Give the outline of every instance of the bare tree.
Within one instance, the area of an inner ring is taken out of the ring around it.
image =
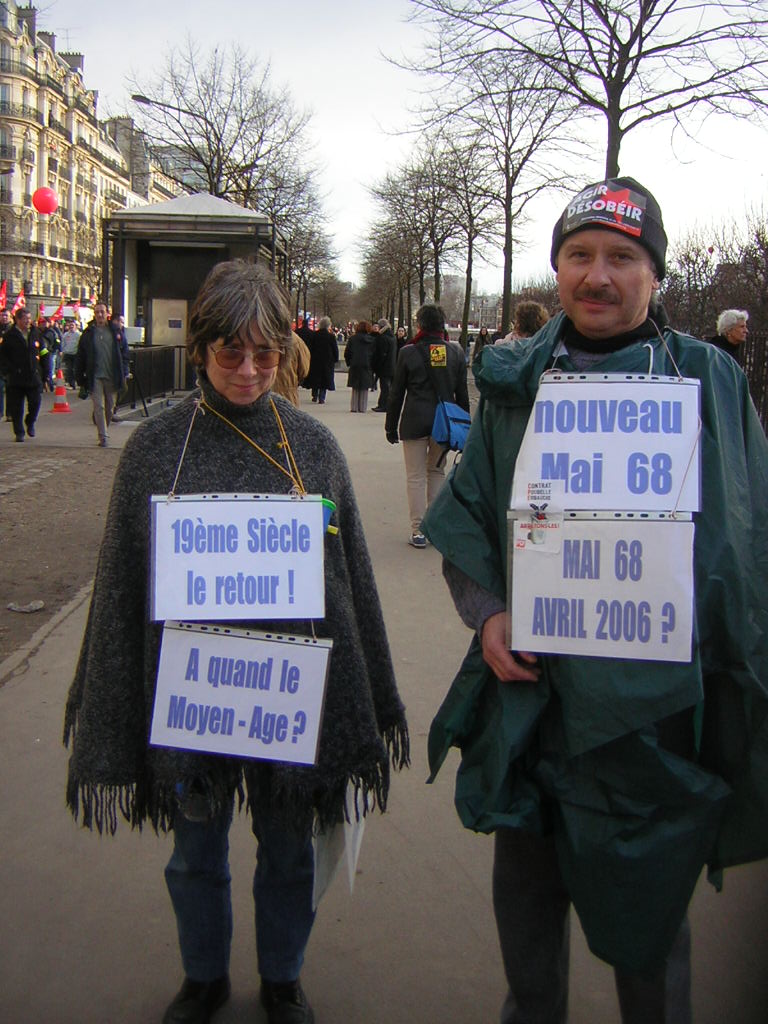
[[[463,238],[465,251],[464,292],[461,317],[462,330],[460,339],[462,346],[466,349],[472,294],[474,262],[477,245],[494,238],[502,213],[495,202],[491,183],[492,169],[486,155],[483,136],[479,133],[466,141],[448,137],[445,149],[450,153],[453,175],[451,186],[457,209],[457,231]]]
[[[508,66],[528,73],[533,65],[545,70],[547,77],[540,86],[577,105],[584,114],[603,116],[607,125],[606,176],[618,175],[621,142],[628,133],[652,121],[665,117],[688,134],[693,130],[687,115],[719,112],[746,118],[768,104],[768,0],[559,0],[412,0],[416,17],[439,26],[441,72],[461,71],[469,58],[476,63],[500,56]]]
[[[269,196],[272,209],[277,211],[301,191],[305,176],[296,169],[295,149],[309,121],[309,113],[296,109],[287,90],[272,85],[270,66],[250,57],[237,45],[205,52],[190,39],[184,46],[170,50],[165,64],[150,81],[134,80],[137,121],[169,174],[185,184],[248,207],[261,209]]]
[[[426,220],[421,204],[425,177],[419,162],[414,162],[396,174],[388,173],[381,182],[370,190],[382,209],[384,221],[398,231],[405,245],[418,282],[420,304],[426,301],[426,283],[427,269],[432,259],[432,250]]]
[[[496,59],[489,58],[481,62],[468,61],[462,72],[463,91],[459,96],[461,104],[452,118],[484,146],[491,174],[486,180],[487,194],[498,208],[503,226],[503,272],[501,330],[506,333],[510,325],[513,264],[516,236],[524,222],[525,211],[532,199],[545,189],[562,188],[564,184],[563,164],[568,156],[578,160],[577,148],[570,138],[571,109],[554,91],[538,88],[544,75],[520,75],[511,67]]]

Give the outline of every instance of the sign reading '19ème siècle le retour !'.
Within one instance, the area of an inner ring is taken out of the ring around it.
[[[298,619],[311,619],[324,617],[324,541],[323,502],[321,495],[288,496],[227,495],[152,496],[152,566],[151,619],[201,620],[216,621]]]
[[[510,635],[512,649],[549,653],[686,662],[691,658],[693,591],[693,513],[700,508],[698,380],[632,378],[585,374],[560,377],[541,383],[516,465],[509,518],[511,565]]]

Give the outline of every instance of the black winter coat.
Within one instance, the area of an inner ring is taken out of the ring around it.
[[[30,328],[29,339],[25,339],[21,331],[14,325],[9,328],[0,341],[0,375],[5,376],[8,388],[41,388],[43,379],[48,379],[50,358],[39,330],[34,326]]]
[[[75,372],[77,383],[93,391],[94,386],[94,374],[96,366],[95,355],[95,320],[85,328],[81,336],[76,357]],[[130,372],[130,353],[124,332],[114,326],[111,322],[106,325],[112,333],[113,341],[113,356],[114,376],[111,384],[117,389],[121,389]]]
[[[326,329],[321,329],[313,333],[310,349],[311,358],[309,372],[303,383],[305,387],[316,389],[335,390],[334,372],[339,356],[336,337]]]
[[[397,354],[397,346],[394,333],[390,330],[382,330],[376,339],[376,349],[374,369],[378,377],[391,380],[394,376]]]
[[[414,343],[405,345],[398,356],[394,380],[389,395],[385,427],[387,435],[397,435],[405,441],[430,436],[438,398],[425,362],[430,361],[441,399],[454,402],[469,412],[465,356],[460,346],[437,337],[425,337]]]
[[[372,335],[357,332],[350,337],[345,348],[345,361],[349,369],[347,385],[355,390],[366,390],[372,388],[374,381],[373,368],[376,340]]]

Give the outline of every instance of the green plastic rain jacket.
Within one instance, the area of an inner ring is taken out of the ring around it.
[[[739,366],[713,347],[668,329],[663,333],[676,368],[659,338],[653,343],[653,372],[701,380],[702,511],[695,515],[694,568],[695,601],[693,659],[687,664],[566,656],[540,656],[541,678],[537,683],[500,683],[486,665],[476,637],[430,730],[428,750],[432,779],[452,745],[462,750],[454,800],[464,826],[485,833],[504,825],[555,835],[561,871],[593,952],[610,963],[638,972],[655,969],[668,953],[704,864],[718,883],[722,868],[768,856],[768,514],[768,445]],[[488,591],[506,599],[507,513],[514,467],[542,372],[551,366],[565,320],[561,314],[532,338],[509,346],[488,348],[474,372],[481,397],[463,457],[426,515],[423,531],[446,558]],[[691,760],[671,752],[660,742],[660,721],[687,708],[695,724],[696,754]],[[600,372],[648,373],[650,347],[645,339],[607,356],[599,365]],[[558,356],[557,368],[574,370],[566,355]]]

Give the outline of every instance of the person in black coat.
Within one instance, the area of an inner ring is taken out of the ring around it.
[[[346,364],[349,368],[348,379],[348,385],[352,390],[350,412],[367,412],[368,393],[374,383],[373,364],[376,340],[371,333],[371,326],[366,320],[362,320],[357,323],[355,332],[347,341],[344,355]]]
[[[313,333],[309,373],[304,381],[304,386],[311,388],[312,403],[325,404],[327,390],[335,390],[335,383],[334,376],[336,363],[339,357],[337,340],[331,329],[331,321],[329,317],[322,317],[319,322],[317,331]]]
[[[405,345],[400,352],[389,397],[385,427],[387,440],[394,445],[402,439],[407,481],[407,492],[411,525],[410,544],[416,548],[426,548],[426,540],[421,531],[421,522],[428,507],[436,496],[444,480],[444,449],[430,436],[438,401],[437,386],[441,400],[454,402],[469,412],[465,355],[460,345],[444,340],[445,318],[440,306],[424,305],[416,313],[418,331],[411,344]]]
[[[389,321],[383,318],[378,321],[379,333],[376,339],[375,364],[374,368],[379,380],[380,388],[379,401],[372,411],[386,413],[389,393],[395,370],[397,354],[397,343]]]
[[[43,383],[49,376],[49,355],[38,329],[31,325],[31,316],[26,308],[19,308],[13,315],[14,323],[0,340],[0,374],[6,378],[8,413],[11,419],[16,442],[23,442],[25,438],[25,428],[29,437],[35,437],[35,425],[40,408]],[[25,400],[27,410],[24,416]]]

